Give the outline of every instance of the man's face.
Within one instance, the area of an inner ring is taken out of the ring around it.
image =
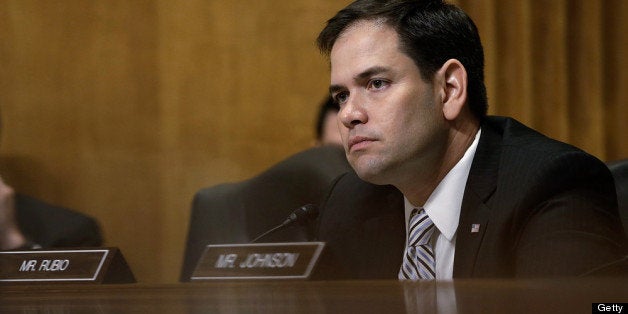
[[[438,167],[446,146],[447,129],[440,101],[441,97],[432,84],[428,84],[421,78],[420,71],[411,58],[399,50],[398,37],[394,29],[384,23],[376,21],[360,21],[347,28],[336,41],[331,52],[331,94],[341,106],[338,119],[342,139],[349,162],[362,179],[377,184],[407,184],[419,176],[427,175]]]

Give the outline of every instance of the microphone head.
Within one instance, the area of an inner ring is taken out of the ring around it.
[[[313,204],[306,204],[293,211],[286,220],[283,224],[291,224],[297,222],[304,224],[309,221],[316,219],[319,213],[318,207]]]

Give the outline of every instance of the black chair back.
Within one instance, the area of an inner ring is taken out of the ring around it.
[[[240,182],[222,184],[202,189],[196,193],[193,201],[183,265],[180,280],[188,281],[206,245],[213,244],[247,243],[264,232],[283,222],[292,211],[305,204],[317,204],[322,198],[328,186],[334,178],[350,169],[342,147],[330,146],[322,146],[303,151],[287,158],[253,178]],[[263,238],[262,242],[308,241],[314,239],[314,226],[310,224],[291,227]]]
[[[626,159],[614,161],[607,164],[614,178],[615,182],[618,204],[619,213],[623,223],[624,229],[628,236],[628,158]]]

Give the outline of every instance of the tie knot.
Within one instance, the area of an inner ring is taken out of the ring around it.
[[[410,217],[409,226],[409,231],[408,244],[411,246],[425,245],[425,244],[429,243],[431,237],[434,231],[434,225],[424,209],[417,209],[415,208],[412,212]]]

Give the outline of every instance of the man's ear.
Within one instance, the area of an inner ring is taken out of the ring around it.
[[[466,69],[464,67],[461,62],[455,59],[450,59],[438,70],[438,74],[443,80],[443,90],[441,90],[442,97],[443,113],[445,118],[450,121],[454,120],[457,118],[467,102],[467,85],[468,81]]]

